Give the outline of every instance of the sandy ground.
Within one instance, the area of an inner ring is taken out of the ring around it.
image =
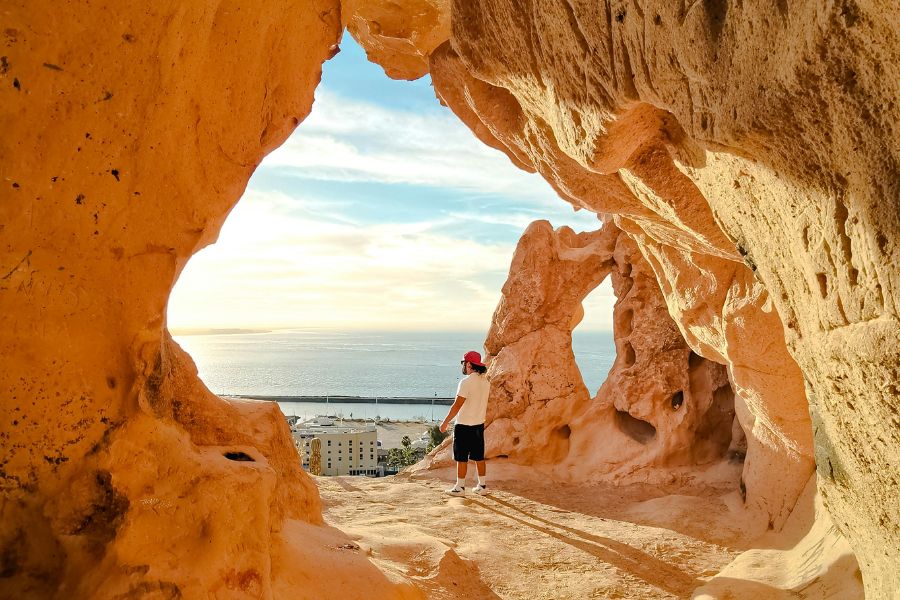
[[[500,461],[491,461],[489,476],[490,495],[455,498],[443,493],[454,474],[448,469],[381,479],[346,477],[316,478],[324,504],[326,522],[342,529],[380,569],[412,581],[430,598],[564,599],[569,598],[686,598],[740,553],[742,533],[728,507],[726,491],[700,487],[667,496],[653,486],[560,485],[530,469]]]

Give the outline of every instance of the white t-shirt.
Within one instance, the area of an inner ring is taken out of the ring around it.
[[[468,375],[460,381],[456,395],[466,399],[456,417],[456,423],[464,425],[476,425],[483,424],[485,420],[487,404],[490,388],[490,384],[486,375],[474,373]]]

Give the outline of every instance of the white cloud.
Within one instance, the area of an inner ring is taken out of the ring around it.
[[[508,226],[522,232],[535,220],[548,219],[555,228],[564,225],[574,226],[579,231],[599,229],[602,225],[595,214],[584,212],[568,221],[564,219],[554,218],[538,211],[530,211],[532,212],[505,213],[494,214],[486,212],[452,212],[447,214],[454,222],[467,221],[482,223],[490,225]]]
[[[432,232],[433,223],[362,225],[329,222],[291,214],[281,195],[250,190],[234,210],[222,229],[218,242],[192,257],[170,299],[169,320],[172,327],[248,327],[322,324],[369,325],[450,328],[466,325],[473,329],[487,326],[496,299],[488,293],[478,294],[472,301],[461,303],[461,297],[472,292],[468,277],[486,274],[497,276],[498,291],[507,270],[512,248],[502,244],[484,244]],[[454,289],[447,281],[464,281]]]
[[[508,195],[543,209],[571,211],[568,204],[561,200],[541,177],[516,169],[505,155],[484,145],[448,110],[419,114],[391,109],[346,98],[320,91],[312,112],[290,139],[266,158],[265,165],[286,169],[299,176],[327,180],[414,184],[475,191],[480,194]]]
[[[467,230],[466,223],[507,229],[497,239],[510,239],[508,227],[521,231],[536,218],[547,218],[556,226],[567,224],[581,231],[601,226],[592,213],[574,213],[539,176],[518,171],[502,154],[481,144],[450,112],[413,114],[342,98],[320,91],[311,115],[288,141],[265,159],[262,168],[276,168],[299,177],[327,180],[410,184],[465,191],[464,198],[434,208],[434,218],[408,223],[368,223],[353,212],[357,205],[340,198],[322,198],[292,189],[292,194],[255,189],[252,183],[223,226],[218,242],[192,257],[169,301],[170,327],[263,327],[316,326],[486,330],[507,274],[515,243],[490,243],[461,238],[457,232]],[[610,328],[612,291],[607,282],[586,301],[583,328]]]
[[[434,231],[440,221],[403,224],[360,225],[326,221],[297,213],[293,202],[283,194],[249,190],[226,221],[217,243],[192,257],[170,299],[169,323],[172,328],[203,327],[258,327],[327,326],[357,328],[477,329],[486,331],[508,269],[515,244],[488,244],[459,239]],[[611,315],[611,291],[606,283],[586,301],[584,328],[608,328]]]

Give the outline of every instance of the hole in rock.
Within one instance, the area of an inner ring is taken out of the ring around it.
[[[704,450],[702,454],[705,460],[713,460],[726,455],[731,462],[742,462],[746,454],[746,440],[734,410],[734,392],[729,382],[725,382],[714,390],[712,394],[712,401],[697,428],[696,435],[698,441],[702,441]]]
[[[691,373],[696,371],[700,368],[703,363],[705,359],[699,355],[692,351],[690,351],[688,359],[688,368]]]
[[[571,435],[571,429],[568,424],[559,427],[554,430],[553,435],[561,439],[568,439]]]
[[[247,454],[243,452],[237,451],[239,452],[227,452],[222,455],[229,460],[243,462],[256,462],[253,458]]]
[[[727,455],[728,461],[735,464],[739,464],[744,462],[746,458],[746,451],[734,449],[735,450],[729,450]]]
[[[622,345],[622,357],[623,365],[627,368],[632,366],[635,364],[636,358],[635,351],[631,343],[625,340]]]
[[[826,273],[817,273],[816,277],[819,288],[820,294],[823,299],[828,296],[828,279]]]
[[[577,232],[598,230],[602,225],[593,212],[572,210],[540,176],[519,171],[505,154],[485,146],[436,96],[429,76],[412,82],[389,80],[347,34],[336,57],[324,64],[312,112],[286,140],[262,161],[219,231],[204,231],[204,237],[218,240],[189,259],[170,298],[167,321],[179,345],[191,355],[207,388],[222,396],[259,397],[277,401],[283,413],[302,420],[293,432],[295,444],[301,441],[300,427],[319,416],[331,416],[332,427],[374,425],[378,436],[372,452],[362,452],[365,461],[377,462],[396,443],[386,432],[383,421],[402,421],[414,448],[428,423],[444,419],[462,376],[459,360],[466,350],[481,351],[520,237],[530,222],[545,218],[555,227],[568,226]],[[613,293],[606,283],[607,292],[590,296],[574,345],[590,387],[600,387],[615,355],[610,333]],[[291,123],[270,122],[264,135],[275,141],[288,136]],[[324,475],[342,474],[357,463],[334,460]],[[305,469],[306,443],[299,443]]]
[[[730,385],[726,383],[715,390],[714,395],[714,401],[713,405],[720,411],[724,413],[730,413],[734,411],[734,392]]]
[[[542,451],[541,459],[551,463],[557,462],[561,460],[568,454],[569,448],[569,439],[571,435],[571,427],[567,424],[555,428],[551,433],[548,440]]]
[[[626,411],[617,410],[615,419],[617,425],[621,431],[636,441],[646,445],[656,437],[656,428],[651,424],[646,421],[636,418]]]
[[[680,409],[684,402],[684,395],[683,391],[679,391],[672,395],[671,402],[671,406],[674,411]]]
[[[512,442],[513,446],[517,446],[520,442],[520,439],[517,435],[516,437],[513,437]]]
[[[615,363],[617,354],[613,333],[613,309],[616,299],[611,283],[611,278],[607,277],[582,301],[584,315],[573,331],[572,336],[572,350],[584,383],[592,397],[601,386]]]
[[[709,28],[714,41],[718,41],[725,27],[729,4],[726,0],[705,0],[702,4],[708,19]]]

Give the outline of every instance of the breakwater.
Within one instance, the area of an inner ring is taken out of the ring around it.
[[[454,399],[449,397],[374,397],[352,396],[284,396],[260,395],[239,395],[240,398],[268,401],[337,404],[390,404],[413,405],[452,405]]]

